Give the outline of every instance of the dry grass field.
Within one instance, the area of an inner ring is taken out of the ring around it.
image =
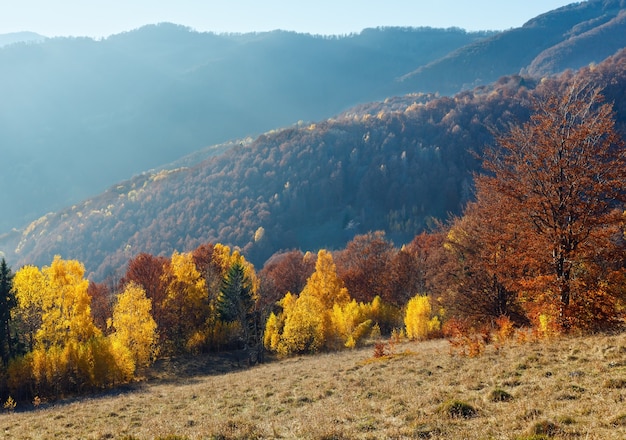
[[[449,344],[443,340],[399,344],[394,348],[395,356],[374,359],[372,347],[345,352],[275,360],[253,368],[239,368],[227,357],[205,357],[193,359],[161,361],[150,370],[145,381],[99,396],[70,400],[28,408],[18,405],[14,412],[5,412],[0,417],[0,437],[15,439],[279,439],[420,439],[626,439],[626,332],[621,334],[563,338],[535,343],[513,343],[497,351],[491,346],[481,357],[469,358],[450,354]]]

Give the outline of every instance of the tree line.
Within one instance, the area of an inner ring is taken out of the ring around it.
[[[462,212],[399,248],[380,231],[355,236],[343,250],[310,252],[295,250],[274,254],[259,271],[237,250],[221,244],[206,243],[189,252],[173,252],[169,258],[143,252],[131,259],[123,277],[116,282],[94,283],[87,280],[81,262],[55,257],[49,267],[23,266],[14,275],[3,260],[0,265],[0,354],[2,361],[1,391],[16,398],[50,398],[109,387],[132,380],[136,371],[149,365],[156,357],[243,348],[250,363],[262,361],[265,349],[284,355],[350,348],[395,333],[418,339],[435,335],[479,332],[525,326],[543,334],[616,328],[623,325],[626,308],[626,148],[616,129],[612,107],[595,84],[572,75],[565,81],[545,81],[543,93],[530,101],[531,119],[494,134],[496,142],[483,156],[483,172],[475,175],[475,195]]]

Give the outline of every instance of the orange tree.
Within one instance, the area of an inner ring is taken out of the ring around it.
[[[513,283],[532,318],[547,317],[563,330],[572,326],[587,327],[616,319],[620,292],[614,281],[623,278],[623,268],[619,263],[623,257],[623,241],[618,241],[620,219],[626,197],[624,186],[626,179],[626,152],[614,126],[612,106],[603,102],[601,88],[576,78],[565,83],[545,83],[542,95],[533,102],[534,113],[528,122],[511,128],[508,133],[497,136],[497,148],[488,149],[485,156],[484,167],[488,174],[476,177],[478,192],[493,193],[493,199],[499,199],[501,203],[486,206],[493,218],[514,217],[516,260],[519,266]],[[598,261],[601,255],[618,255],[615,261]],[[599,264],[607,270],[597,270]],[[620,246],[615,252],[606,252]]]

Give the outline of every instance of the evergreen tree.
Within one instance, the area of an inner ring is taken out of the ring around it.
[[[16,306],[16,300],[13,291],[13,275],[4,258],[0,259],[0,356],[5,365],[7,364],[9,359],[14,355],[14,344],[11,338],[11,309]]]
[[[250,279],[246,274],[244,265],[237,260],[230,268],[223,281],[217,303],[217,309],[220,319],[226,322],[236,322],[240,324],[242,333],[241,335],[245,349],[249,357],[249,361],[251,364],[256,353],[256,361],[261,361],[262,351],[262,337],[260,329],[260,318],[258,313],[255,309],[256,300],[254,296],[252,283]]]

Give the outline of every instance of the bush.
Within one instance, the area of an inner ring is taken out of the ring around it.
[[[511,394],[504,390],[499,388],[496,388],[491,392],[489,396],[489,400],[493,402],[504,402],[509,401],[513,399],[513,397]]]
[[[445,414],[452,418],[465,418],[465,419],[474,417],[477,415],[477,411],[474,407],[467,403],[460,401],[456,400],[452,400],[443,404],[440,408],[440,412]]]

